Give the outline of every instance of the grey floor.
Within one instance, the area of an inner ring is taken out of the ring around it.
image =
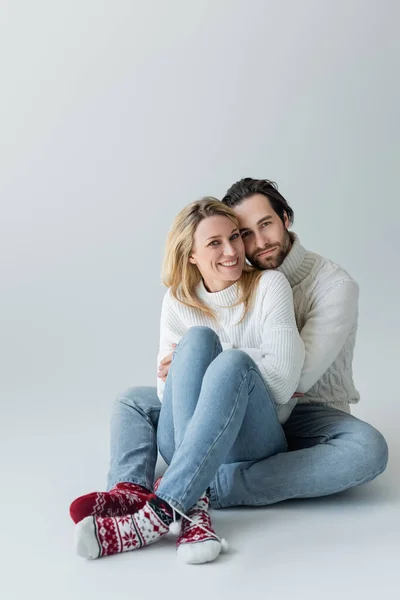
[[[0,353],[0,600],[115,600],[225,598],[251,600],[387,600],[400,598],[400,565],[399,316],[399,241],[398,110],[399,2],[325,1],[156,0],[139,2],[29,0],[0,2],[1,92],[0,196],[1,200]],[[212,518],[217,532],[229,541],[231,551],[209,566],[183,566],[177,563],[173,539],[164,539],[152,548],[89,562],[75,555],[68,506],[77,495],[104,488],[108,462],[108,425],[111,399],[129,383],[154,383],[162,287],[158,280],[167,229],[182,206],[206,193],[221,196],[236,179],[246,176],[275,178],[296,213],[295,230],[306,247],[342,264],[360,284],[360,326],[357,340],[355,381],[363,399],[353,414],[373,423],[390,442],[389,469],[373,483],[329,498],[288,502],[265,509],[217,511]]]
[[[376,408],[368,411],[368,398],[353,413],[374,423],[387,437],[390,448],[390,463],[386,472],[372,483],[328,498],[287,502],[264,509],[248,509],[217,511],[213,512],[213,522],[218,533],[229,541],[231,551],[212,564],[200,566],[180,565],[175,558],[174,538],[163,539],[159,544],[140,551],[89,562],[73,554],[73,524],[68,515],[69,502],[77,495],[103,487],[108,457],[108,427],[106,410],[88,411],[87,397],[75,398],[76,415],[67,411],[64,416],[57,405],[47,405],[47,411],[59,415],[57,428],[49,431],[48,420],[42,420],[42,412],[32,409],[30,418],[21,420],[16,431],[6,422],[2,422],[3,468],[0,591],[5,600],[28,598],[87,599],[135,599],[149,594],[166,598],[242,597],[255,593],[261,598],[302,599],[325,598],[399,598],[398,582],[400,525],[399,446],[396,421]],[[18,405],[13,416],[18,420]],[[76,410],[81,400],[81,414]]]

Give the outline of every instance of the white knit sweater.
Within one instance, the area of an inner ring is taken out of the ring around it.
[[[252,357],[259,369],[275,402],[280,422],[284,422],[288,417],[296,401],[291,398],[298,385],[304,360],[304,347],[297,329],[294,312],[292,291],[286,278],[280,272],[271,270],[264,272],[259,282],[252,307],[242,322],[238,324],[243,312],[243,305],[232,306],[238,299],[238,285],[234,284],[221,292],[209,293],[201,282],[196,291],[199,298],[214,310],[217,316],[217,321],[198,310],[185,306],[174,298],[168,289],[165,295],[162,306],[159,360],[169,354],[173,343],[178,343],[184,334],[193,326],[207,326],[214,330],[219,337],[224,349],[235,348],[243,350]],[[165,384],[158,377],[158,395],[161,400]]]
[[[359,287],[347,272],[333,262],[303,248],[296,235],[291,231],[292,246],[291,250],[278,270],[286,276],[293,290],[294,304],[297,324],[305,347],[306,357],[297,391],[305,393],[304,397],[299,399],[299,403],[320,403],[350,413],[350,404],[359,402],[359,394],[353,384],[352,362],[357,330]]]

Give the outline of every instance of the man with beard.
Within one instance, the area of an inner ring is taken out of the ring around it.
[[[252,464],[242,463],[223,466],[213,483],[213,505],[220,508],[240,504],[250,504],[266,505],[286,499],[322,496],[338,492],[373,479],[385,469],[388,457],[386,441],[377,430],[350,414],[350,405],[359,402],[359,394],[353,383],[352,362],[357,330],[358,308],[358,286],[346,271],[331,261],[305,249],[301,244],[297,235],[289,229],[293,222],[293,211],[272,181],[245,178],[231,186],[223,199],[224,203],[233,208],[238,217],[247,259],[258,269],[278,269],[286,276],[292,288],[297,325],[305,346],[306,358],[297,390],[300,397],[288,420],[284,425],[289,451]]]

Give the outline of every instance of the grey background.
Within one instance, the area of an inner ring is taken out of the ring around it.
[[[23,548],[34,559],[53,560],[52,571],[68,598],[80,598],[80,585],[71,590],[66,582],[81,572],[84,581],[90,566],[74,557],[66,508],[74,496],[104,486],[107,463],[108,415],[113,397],[129,384],[155,384],[160,304],[164,292],[159,275],[166,233],[176,213],[186,204],[208,193],[221,198],[230,184],[244,176],[273,178],[295,211],[295,230],[305,246],[342,264],[361,285],[360,326],[355,361],[355,378],[363,399],[353,414],[371,420],[392,442],[391,461],[397,460],[399,332],[398,202],[399,144],[399,4],[393,0],[213,1],[43,1],[3,0],[0,5],[0,199],[0,296],[1,433],[5,491],[21,487],[21,493],[3,494],[3,514],[9,515],[5,560],[13,561]],[[388,473],[381,479],[375,511],[384,510],[382,499],[397,498],[397,475]],[[44,578],[35,562],[27,561],[22,568],[31,578],[38,577],[44,596]],[[36,515],[28,536],[19,515],[28,508]],[[111,568],[132,568],[127,556]],[[6,598],[22,596],[13,583]],[[18,562],[7,571],[15,578]],[[104,580],[96,593],[108,590]]]

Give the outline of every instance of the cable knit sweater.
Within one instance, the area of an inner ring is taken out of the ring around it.
[[[238,287],[236,283],[220,292],[211,293],[206,290],[202,281],[195,292],[203,302],[214,310],[217,320],[211,318],[200,311],[186,306],[176,300],[168,290],[164,297],[161,318],[160,349],[157,362],[171,352],[171,344],[179,342],[183,335],[193,326],[208,326],[218,334],[224,350],[231,348],[241,349],[252,357],[259,369],[274,400],[280,422],[284,422],[288,417],[296,401],[291,398],[298,385],[304,360],[304,346],[297,329],[294,312],[292,291],[286,278],[279,271],[264,271],[259,281],[252,306],[241,323],[238,323],[243,313],[243,305],[233,306],[238,297]],[[161,400],[165,383],[158,377],[158,395]]]
[[[340,267],[333,262],[303,248],[296,234],[291,231],[292,247],[279,269],[287,278],[292,288],[297,325],[305,347],[305,360],[297,391],[305,393],[304,397],[299,399],[299,403],[321,403],[346,412],[350,412],[350,405],[359,402],[359,394],[353,384],[352,362],[357,330],[359,289],[357,283]]]

